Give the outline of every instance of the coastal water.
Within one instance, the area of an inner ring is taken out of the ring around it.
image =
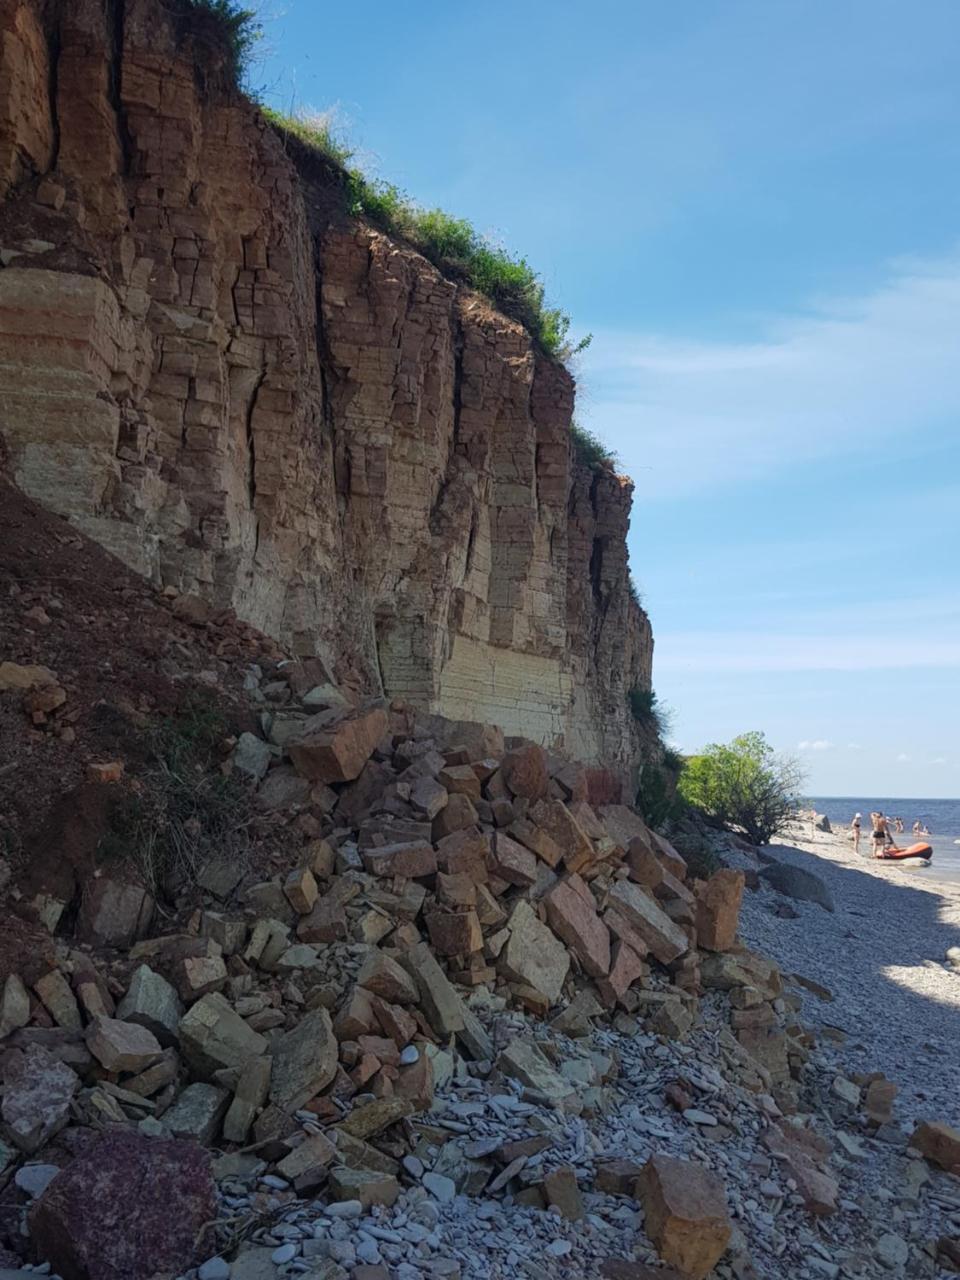
[[[894,836],[898,845],[906,848],[920,838],[933,846],[934,852],[930,868],[916,870],[918,876],[960,881],[960,839],[960,800],[873,797],[809,797],[803,802],[827,816],[836,832],[842,835],[848,828],[854,814],[859,811],[862,817],[861,853],[870,853],[870,811],[878,810],[889,816],[899,816],[903,821],[905,829],[902,835]],[[914,837],[911,828],[917,819],[930,830],[930,836]]]

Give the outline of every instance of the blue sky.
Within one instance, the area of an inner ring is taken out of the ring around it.
[[[806,761],[812,794],[957,796],[960,744],[960,9],[954,0],[845,0],[841,6],[766,0],[517,3],[319,6],[312,0],[264,1],[268,53],[253,76],[273,106],[337,111],[367,166],[428,204],[462,215],[529,258],[592,346],[579,363],[579,417],[615,449],[638,486],[630,555],[656,634],[655,688],[675,710],[675,740],[687,751],[755,727]]]

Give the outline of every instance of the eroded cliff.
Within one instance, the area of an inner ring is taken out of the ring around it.
[[[625,541],[632,494],[630,482],[577,460],[569,434],[575,386],[567,370],[538,351],[526,331],[408,247],[343,214],[324,163],[286,144],[232,84],[216,40],[175,0],[0,0],[0,426],[18,483],[154,581],[203,594],[303,653],[321,656],[337,680],[362,692],[383,691],[448,716],[496,721],[505,729],[626,770],[636,758],[640,739],[627,702],[631,687],[649,688],[652,642],[648,620],[630,595]]]

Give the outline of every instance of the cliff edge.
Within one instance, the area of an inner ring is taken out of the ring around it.
[[[568,371],[538,349],[526,330],[406,245],[343,213],[323,165],[285,142],[231,81],[226,56],[185,3],[133,0],[0,0],[0,426],[17,484],[149,578],[227,607],[303,656],[319,655],[335,680],[359,693],[383,693],[457,719],[477,719],[627,773],[642,746],[627,694],[650,686],[652,640],[648,619],[631,596],[625,544],[632,494],[630,481],[577,459],[569,434],[575,387]]]

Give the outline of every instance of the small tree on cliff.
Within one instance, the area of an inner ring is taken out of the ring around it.
[[[679,792],[683,799],[723,826],[741,829],[753,844],[766,844],[781,831],[795,811],[804,779],[803,772],[797,760],[776,753],[760,732],[750,732],[739,736],[727,745],[709,744],[702,754],[688,758],[679,782]]]

